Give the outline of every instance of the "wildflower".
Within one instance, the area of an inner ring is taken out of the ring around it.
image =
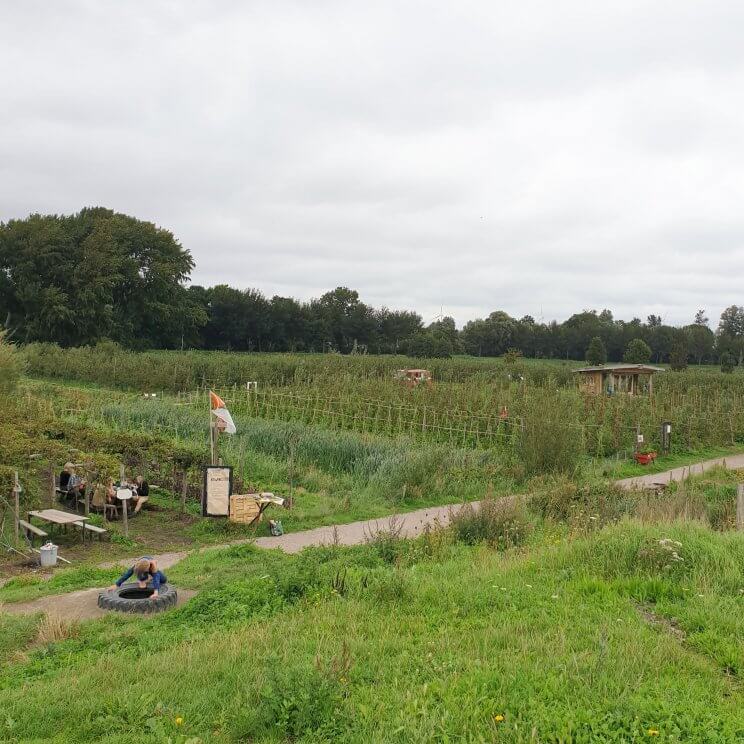
[[[647,732],[648,736],[658,736],[660,732],[659,731],[659,730],[653,728],[649,728]]]
[[[177,726],[181,726],[183,723],[183,718],[180,716],[179,716],[175,718],[175,723]]]
[[[505,718],[503,714],[498,714],[493,717],[493,719],[496,723],[500,723],[504,721]]]

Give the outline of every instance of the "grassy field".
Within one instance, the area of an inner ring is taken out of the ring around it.
[[[735,742],[744,736],[741,681],[744,541],[740,535],[719,533],[697,524],[642,524],[624,521],[589,534],[571,535],[561,526],[537,528],[525,545],[502,552],[485,543],[469,547],[442,533],[409,544],[384,537],[363,547],[315,549],[293,558],[245,547],[193,556],[172,571],[174,582],[202,590],[193,601],[175,612],[147,620],[118,617],[77,625],[19,618],[3,619],[5,666],[0,677],[0,733],[5,741],[37,740],[131,742],[189,741],[437,741],[578,742],[617,741]]]
[[[438,381],[432,389],[405,390],[390,377],[407,359],[156,353],[137,356],[106,346],[61,357],[53,347],[26,349],[34,378],[24,378],[0,425],[0,485],[6,494],[15,468],[24,484],[21,509],[49,505],[49,477],[68,459],[79,462],[92,480],[118,475],[120,465],[156,484],[149,510],[131,521],[128,539],[117,522],[105,522],[112,540],[84,546],[71,536],[57,540],[74,565],[50,574],[30,571],[10,552],[1,558],[0,604],[108,584],[119,570],[97,565],[132,555],[213,546],[267,531],[199,517],[199,486],[207,449],[205,383],[218,388],[233,412],[240,433],[221,442],[221,456],[235,467],[237,490],[258,487],[292,499],[292,508],[278,512],[287,531],[381,516],[431,505],[485,500],[480,513],[464,508],[451,529],[433,531],[412,543],[384,530],[364,546],[312,548],[295,557],[246,545],[192,554],[167,572],[172,583],[199,593],[177,611],[146,619],[116,616],[80,623],[46,617],[0,614],[0,740],[79,742],[338,741],[485,742],[732,742],[744,740],[741,673],[744,660],[744,537],[735,531],[735,491],[744,474],[716,469],[654,495],[628,493],[610,481],[744,450],[743,377],[700,369],[661,378],[654,398],[586,399],[576,391],[569,367],[562,363],[459,359],[431,363]],[[673,420],[673,453],[645,469],[628,459],[637,425],[652,444],[662,420]],[[9,541],[8,504],[0,502],[2,540]],[[246,392],[241,383],[259,377],[259,394]],[[180,487],[186,477],[186,509],[181,511]],[[498,496],[522,494],[506,505]]]

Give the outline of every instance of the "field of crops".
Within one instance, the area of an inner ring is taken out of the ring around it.
[[[32,345],[23,350],[31,375],[101,384],[139,392],[157,391],[161,398],[157,404],[132,397],[126,408],[104,414],[122,426],[157,426],[177,437],[202,427],[198,412],[207,412],[209,388],[218,392],[239,419],[292,422],[323,430],[345,431],[388,439],[405,438],[413,442],[467,449],[489,449],[526,459],[528,472],[557,468],[568,471],[575,467],[577,456],[600,458],[626,454],[633,448],[639,431],[648,445],[657,446],[662,422],[672,422],[674,447],[685,450],[715,446],[732,446],[744,440],[744,375],[724,374],[709,368],[658,374],[654,397],[586,396],[578,392],[572,365],[563,362],[462,358],[424,362],[434,375],[434,386],[410,389],[393,378],[395,370],[414,363],[403,357],[166,352],[132,353],[108,343],[95,347],[63,351],[51,345]],[[182,409],[196,413],[195,422]]]

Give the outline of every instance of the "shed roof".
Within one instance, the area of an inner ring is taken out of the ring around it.
[[[652,374],[665,371],[663,368],[642,364],[616,363],[603,365],[586,367],[574,370],[575,373],[591,373],[605,371],[621,372],[622,371],[630,373]]]

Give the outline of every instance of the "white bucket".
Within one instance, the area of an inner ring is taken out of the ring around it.
[[[48,542],[40,548],[40,565],[43,567],[53,567],[57,565],[57,553],[58,547],[52,543]]]

